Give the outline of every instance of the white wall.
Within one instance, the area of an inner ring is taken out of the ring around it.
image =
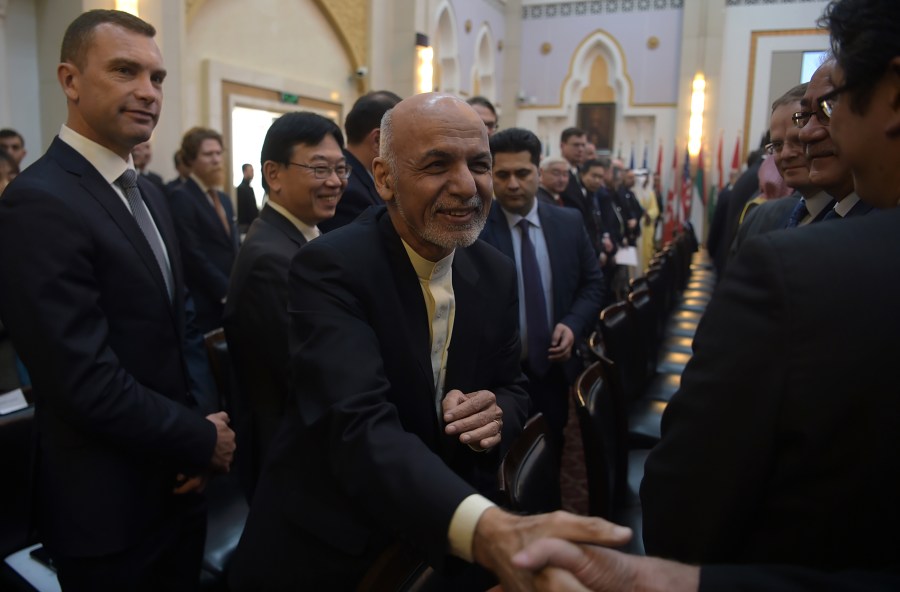
[[[798,4],[730,6],[726,9],[722,63],[718,116],[710,136],[717,139],[719,130],[724,130],[724,151],[727,170],[738,134],[743,131],[744,145],[754,150],[767,127],[770,106],[768,101],[772,52],[791,50],[820,50],[828,47],[828,34],[802,34],[801,30],[816,29],[815,23],[826,7],[826,0],[815,0]],[[750,56],[752,34],[755,30],[774,33],[758,36],[756,56]],[[752,67],[754,73],[751,92],[748,78]],[[746,122],[746,107],[750,104],[750,121]]]

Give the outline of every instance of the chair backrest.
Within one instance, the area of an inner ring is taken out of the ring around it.
[[[629,311],[633,317],[637,331],[635,336],[639,341],[638,345],[642,350],[644,363],[643,368],[642,382],[644,386],[656,375],[657,355],[659,347],[657,323],[658,325],[658,315],[649,290],[645,285],[632,291],[628,296],[628,305]]]
[[[436,579],[434,570],[424,561],[424,557],[417,553],[405,542],[396,542],[385,549],[367,571],[365,575],[356,588],[357,592],[368,592],[372,591],[389,592],[423,592],[440,589],[440,581]]]
[[[558,455],[548,442],[546,421],[540,412],[527,422],[522,433],[511,445],[500,465],[498,472],[498,479],[505,506],[512,511],[532,514],[549,512],[561,509],[561,498]]]
[[[639,341],[635,324],[626,302],[617,302],[603,309],[600,314],[600,328],[603,339],[605,356],[614,363],[620,385],[624,391],[627,400],[634,400],[639,397],[644,381],[645,363],[643,351],[639,347]]]
[[[622,498],[627,477],[626,420],[621,408],[617,404],[609,381],[604,378],[603,363],[598,361],[587,368],[576,380],[575,391],[576,413],[581,431],[585,460],[590,514],[612,520],[617,505]]]

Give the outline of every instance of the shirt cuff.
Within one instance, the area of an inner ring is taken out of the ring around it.
[[[492,502],[479,494],[472,494],[463,500],[457,508],[450,522],[448,537],[451,554],[473,563],[472,544],[477,523],[484,511],[496,505]]]

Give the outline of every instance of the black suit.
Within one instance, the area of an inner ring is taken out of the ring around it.
[[[254,189],[246,178],[236,187],[237,217],[237,221],[238,227],[241,233],[246,233],[253,222],[259,214],[259,211],[255,196]]]
[[[318,226],[322,232],[327,232],[348,224],[354,220],[364,211],[373,206],[383,205],[384,203],[377,191],[372,177],[361,162],[347,149],[343,149],[344,156],[347,164],[351,166],[351,174],[346,187],[337,206],[335,214],[331,219],[321,222]]]
[[[145,172],[139,172],[140,176],[141,176],[155,185],[160,191],[160,192],[165,193],[165,184],[161,176],[151,171],[147,171]]]
[[[576,345],[593,330],[601,305],[603,294],[603,278],[597,259],[581,222],[581,216],[571,209],[538,203],[538,213],[547,247],[552,275],[552,313],[551,334],[556,324],[563,323],[573,331]],[[548,375],[537,377],[525,364],[530,383],[526,388],[531,396],[536,410],[544,414],[550,428],[555,431],[559,443],[568,417],[568,388],[574,381],[581,368],[580,359],[575,354],[573,345],[573,356],[566,362],[553,364]],[[499,203],[494,202],[481,238],[515,261],[512,238],[508,222]]]
[[[293,260],[289,278],[289,310],[291,314],[291,400],[258,483],[246,528],[232,565],[232,590],[351,589],[372,559],[388,542],[400,537],[415,544],[435,564],[440,564],[447,550],[448,525],[460,501],[479,490],[490,495],[496,487],[496,471],[501,453],[521,430],[527,411],[527,396],[520,386],[515,269],[509,260],[482,242],[456,250],[452,269],[456,309],[446,368],[445,390],[493,390],[504,413],[503,443],[488,453],[475,452],[444,433],[436,412],[427,311],[418,278],[384,207],[367,211],[357,222],[319,238],[302,248]]]
[[[230,283],[223,321],[232,361],[239,385],[242,411],[246,416],[238,423],[242,449],[241,458],[251,463],[243,469],[249,490],[253,489],[263,460],[283,415],[288,393],[289,330],[290,322],[287,310],[288,274],[291,260],[307,240],[292,222],[267,205],[251,226],[236,260]]]
[[[9,256],[0,258],[0,277],[7,289],[0,291],[0,313],[32,378],[37,406],[36,499],[41,540],[58,557],[96,557],[125,551],[168,528],[177,529],[177,518],[186,499],[171,495],[178,473],[197,474],[209,466],[216,440],[215,426],[195,410],[187,359],[201,345],[190,329],[190,313],[185,312],[186,293],[175,232],[164,196],[140,177],[137,183],[167,249],[173,275],[174,297],[170,303],[163,275],[149,245],[126,205],[95,168],[70,146],[56,138],[45,155],[23,172],[7,189],[0,204],[0,245]]]
[[[731,248],[730,258],[735,256],[744,242],[755,235],[763,233],[786,228],[791,214],[800,199],[797,194],[786,197],[768,201],[749,211],[739,228],[738,233]]]
[[[694,353],[684,372],[679,393],[672,398],[663,418],[661,443],[649,454],[642,491],[646,552],[696,563],[784,563],[830,571],[850,569],[881,570],[900,566],[900,508],[900,402],[895,369],[900,353],[900,282],[900,208],[867,216],[763,234],[744,244],[708,306],[694,339]]]
[[[575,209],[581,212],[584,227],[587,232],[590,242],[596,253],[599,253],[601,248],[600,243],[601,233],[597,223],[594,207],[581,182],[577,175],[570,170],[569,173],[569,182],[565,190],[560,194],[560,198],[564,206]]]
[[[237,251],[239,235],[236,228],[230,199],[223,192],[217,192],[230,226],[230,236],[226,231],[209,198],[192,178],[188,178],[182,185],[174,189],[169,197],[176,228],[178,232],[187,286],[190,290],[196,305],[197,313],[197,325],[201,331],[206,332],[221,327],[223,310],[222,300],[227,295],[229,277]]]

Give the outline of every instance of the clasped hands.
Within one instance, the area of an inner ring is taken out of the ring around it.
[[[445,433],[449,435],[457,435],[461,443],[469,446],[478,451],[490,449],[500,443],[501,439],[503,410],[497,405],[495,393],[483,389],[472,393],[464,393],[457,389],[453,389],[447,393],[442,402],[443,419],[445,423]]]
[[[176,477],[176,484],[172,494],[180,495],[192,492],[202,492],[205,488],[211,473],[229,473],[236,447],[234,431],[229,427],[230,419],[226,412],[222,411],[205,416],[207,420],[214,424],[216,431],[216,443],[208,470],[198,475],[189,476],[179,473]]]

